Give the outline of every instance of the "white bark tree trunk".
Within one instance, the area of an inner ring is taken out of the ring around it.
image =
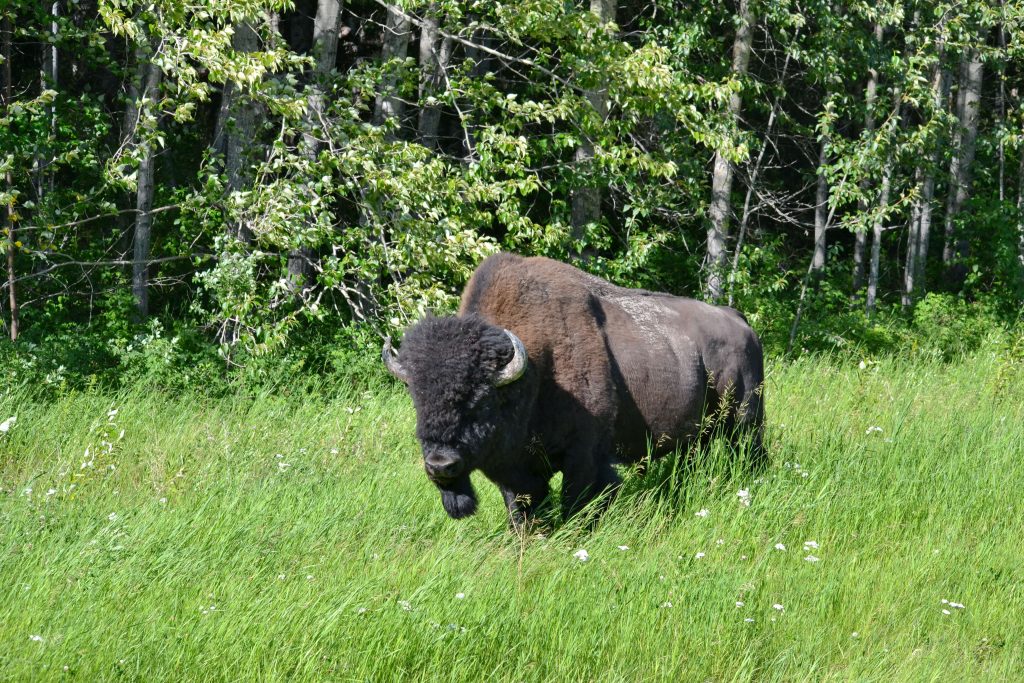
[[[574,189],[571,194],[571,235],[573,242],[577,243],[584,238],[587,226],[600,220],[602,195],[601,188],[582,186]],[[590,0],[590,11],[599,17],[601,24],[605,26],[616,21],[617,0]],[[600,88],[587,91],[586,97],[594,111],[600,119],[604,120],[608,114],[608,100],[606,88]],[[587,167],[594,157],[595,151],[591,140],[584,138],[575,151],[574,157],[577,167]]]
[[[417,130],[417,136],[420,144],[431,149],[436,149],[438,145],[438,134],[441,117],[441,108],[435,97],[445,89],[446,71],[452,55],[454,44],[451,38],[440,36],[440,9],[438,3],[431,3],[421,29],[419,45],[420,81],[419,90],[420,109]]]
[[[1017,198],[1018,220],[1018,253],[1020,281],[1023,290],[1024,288],[1024,147],[1020,151],[1020,157],[1018,171],[1018,193]]]
[[[133,244],[132,289],[137,314],[140,319],[146,318],[149,312],[148,299],[148,273],[152,234],[152,206],[154,197],[155,143],[148,139],[146,132],[140,134],[137,122],[132,132],[138,141],[141,156],[137,176],[136,213]],[[139,93],[142,99],[135,109],[141,114],[145,102],[150,102],[156,98],[162,77],[162,71],[152,60],[152,55],[142,49],[136,53],[143,66],[143,80]]]
[[[953,153],[950,165],[950,190],[947,199],[944,227],[944,239],[943,262],[946,267],[948,283],[954,288],[961,286],[966,272],[961,260],[967,256],[968,245],[965,239],[957,234],[956,219],[970,195],[971,173],[975,153],[979,116],[979,105],[983,76],[983,66],[980,49],[974,47],[968,49],[962,59],[959,80],[960,85],[957,100],[957,116],[959,123],[954,140]]]
[[[926,285],[925,275],[930,238],[930,230],[933,212],[936,181],[935,174],[941,158],[941,146],[936,145],[925,166],[918,166],[916,176],[920,177],[920,195],[912,210],[912,218],[908,240],[908,249],[904,281],[903,304],[904,308],[912,306]],[[941,62],[944,52],[943,45],[939,45],[939,61],[934,68],[932,76],[932,115],[935,116],[944,109],[948,94],[950,80],[948,71],[943,67]]]
[[[889,157],[883,170],[880,188],[878,205],[879,215],[873,223],[872,239],[866,301],[866,312],[869,317],[873,315],[876,308],[878,284],[880,269],[880,252],[884,229],[884,213],[888,208],[892,168],[892,161]]]
[[[10,311],[10,321],[9,334],[12,342],[17,340],[19,333],[19,305],[16,293],[16,275],[15,266],[16,240],[14,215],[14,210],[11,204],[7,203],[5,207],[5,228],[7,235],[6,245],[8,288],[8,296]],[[12,29],[10,19],[5,16],[0,27],[0,51],[2,49],[4,82],[3,89],[3,112],[6,117],[12,98],[12,80],[11,57]],[[11,171],[7,170],[5,174],[5,180],[8,191],[12,190],[14,185]]]
[[[314,133],[324,112],[324,82],[336,64],[342,5],[341,0],[318,0],[317,9],[314,21],[312,55],[315,62],[309,92],[309,107],[306,117],[306,131],[304,135],[304,147],[307,158],[312,162],[318,157],[323,147],[321,139]],[[291,293],[301,296],[312,284],[316,254],[310,246],[301,246],[290,251],[287,263],[288,281]]]
[[[878,70],[872,67],[869,71],[869,77],[865,93],[865,121],[864,126],[866,137],[870,138],[874,131],[874,109],[877,98],[878,76]],[[865,267],[865,261],[864,257],[867,243],[867,232],[859,231],[855,234],[853,286],[854,292],[859,292],[864,285]],[[884,27],[880,24],[874,24],[874,34],[876,42],[881,44],[884,36]],[[869,207],[866,199],[862,199],[859,203],[859,210],[862,214],[867,211]],[[867,181],[862,181],[861,186],[862,193],[866,193],[869,185]]]
[[[412,33],[409,19],[400,6],[390,4],[387,8],[387,17],[382,39],[381,61],[404,60],[408,53],[408,47]],[[404,102],[396,95],[397,75],[388,75],[383,78],[376,99],[373,120],[374,125],[382,125],[387,121],[395,121],[399,126],[404,110]]]
[[[707,260],[706,298],[715,303],[721,300],[723,289],[722,283],[727,261],[727,242],[729,234],[729,221],[731,210],[731,195],[734,169],[728,158],[720,152],[715,153],[712,175],[712,195],[709,210],[710,224],[707,233]],[[751,49],[755,18],[750,0],[739,0],[737,12],[738,23],[733,45],[731,71],[736,76],[743,76],[747,73]],[[738,125],[743,100],[738,93],[732,93],[728,107],[728,112],[733,124]]]
[[[814,217],[814,248],[811,267],[812,271],[821,272],[825,267],[827,251],[828,207],[829,189],[828,182],[823,169],[828,162],[827,145],[828,139],[823,137],[820,143],[819,157],[816,184],[816,197]]]

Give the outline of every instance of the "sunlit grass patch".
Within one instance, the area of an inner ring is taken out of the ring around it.
[[[0,678],[166,679],[677,680],[893,680],[942,678],[1012,680],[1021,668],[1024,605],[1019,492],[1024,484],[1024,377],[1007,374],[997,359],[979,358],[956,365],[803,361],[770,367],[768,405],[770,465],[758,472],[742,466],[723,445],[655,463],[643,477],[627,471],[622,493],[594,527],[586,518],[518,534],[509,530],[499,494],[480,477],[481,513],[460,523],[448,519],[422,471],[408,399],[396,388],[319,398],[262,396],[205,400],[130,392],[117,395],[75,394],[45,404],[15,394],[0,398],[0,420],[17,416],[1,435]]]

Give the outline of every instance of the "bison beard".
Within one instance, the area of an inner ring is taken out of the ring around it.
[[[454,519],[461,519],[472,515],[476,512],[478,503],[469,476],[467,475],[457,479],[453,482],[442,485],[436,484],[441,494],[442,504],[447,514]]]
[[[751,461],[758,465],[763,455],[763,362],[760,341],[739,312],[686,298],[619,287],[565,264],[545,259],[501,254],[485,259],[466,286],[458,316],[427,317],[406,331],[399,355],[386,342],[382,356],[389,371],[407,385],[417,414],[416,435],[421,445],[427,474],[437,487],[446,513],[456,520],[475,514],[478,504],[469,474],[477,469],[500,488],[513,525],[530,518],[549,493],[550,478],[561,471],[563,516],[574,514],[604,492],[614,492],[620,483],[613,464],[635,462],[723,434],[733,441],[749,440]],[[717,420],[715,430],[706,429],[708,417]]]

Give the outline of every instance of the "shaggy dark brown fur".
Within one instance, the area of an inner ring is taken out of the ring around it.
[[[549,493],[549,480],[557,470],[563,472],[562,501],[567,516],[619,482],[613,463],[641,460],[653,443],[658,455],[700,437],[701,421],[711,412],[722,411],[726,434],[750,433],[756,458],[761,454],[763,360],[759,339],[739,312],[681,297],[618,287],[565,264],[547,259],[501,254],[485,259],[466,286],[458,316],[425,319],[406,331],[398,360],[417,412],[417,431],[429,476],[440,489],[445,509],[454,519],[473,514],[477,504],[468,475],[476,468],[500,487],[514,523],[530,516]],[[514,357],[514,347],[504,330],[512,331],[524,344],[529,359],[524,375],[505,386],[495,386],[495,375]]]

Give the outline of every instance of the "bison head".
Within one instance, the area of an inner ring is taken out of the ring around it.
[[[417,413],[417,437],[421,445],[427,476],[441,492],[442,503],[449,516],[456,519],[470,516],[476,511],[477,501],[470,480],[470,473],[501,454],[495,453],[509,437],[508,430],[514,429],[516,411],[504,386],[516,382],[525,372],[529,361],[522,342],[511,332],[490,324],[474,314],[457,317],[428,317],[405,332],[400,354],[396,355],[388,339],[381,354],[388,370],[408,386]]]

